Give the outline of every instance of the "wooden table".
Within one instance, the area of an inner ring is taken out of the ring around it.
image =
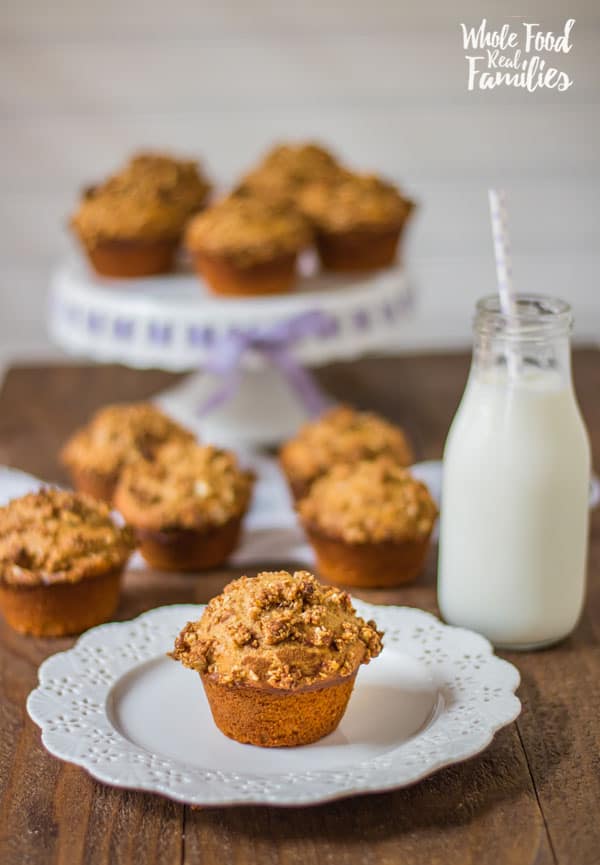
[[[44,640],[22,637],[0,624],[0,864],[5,865],[44,865],[184,863],[322,865],[372,863],[509,865],[597,865],[600,853],[600,512],[592,518],[589,597],[583,618],[574,636],[555,649],[529,654],[505,654],[521,669],[523,712],[517,723],[502,731],[483,755],[438,773],[408,789],[301,809],[250,808],[192,809],[155,796],[109,788],[91,779],[83,770],[51,758],[41,746],[39,731],[25,714],[25,698],[36,683],[36,667],[47,655],[72,645],[72,639]],[[89,366],[11,369],[0,397],[0,461],[55,481],[66,481],[55,456],[63,440],[98,406],[108,401],[145,398],[174,381],[169,374]],[[360,364],[331,366],[320,373],[322,383],[340,397],[383,412],[408,427],[420,459],[439,457],[448,425],[464,385],[468,359],[463,354],[364,360]],[[151,573],[128,574],[118,617],[126,619],[161,603],[206,602],[235,574],[231,571],[200,577],[173,576],[164,582]],[[600,351],[577,351],[574,366],[580,400],[591,434],[596,466],[600,466]],[[435,611],[435,557],[432,553],[427,572],[414,588],[359,593],[369,600],[409,604]]]

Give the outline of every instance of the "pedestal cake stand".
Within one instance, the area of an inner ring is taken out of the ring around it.
[[[170,415],[202,433],[203,440],[251,446],[273,444],[292,434],[323,399],[306,368],[338,360],[352,360],[368,353],[390,353],[397,350],[397,322],[410,308],[410,293],[405,273],[399,266],[360,277],[319,274],[310,259],[302,263],[306,274],[293,293],[268,297],[220,298],[210,294],[196,276],[181,271],[164,277],[127,280],[102,279],[93,274],[82,259],[72,258],[57,271],[52,279],[49,324],[51,336],[67,352],[102,362],[114,362],[141,369],[152,368],[191,373],[180,385],[156,395],[155,401]]]

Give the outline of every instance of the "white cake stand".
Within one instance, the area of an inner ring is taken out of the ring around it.
[[[301,262],[305,275],[298,290],[287,295],[241,299],[218,298],[210,294],[196,276],[182,272],[162,277],[130,280],[101,279],[92,273],[83,260],[74,257],[58,270],[52,279],[49,327],[52,338],[67,352],[102,362],[115,362],[136,368],[157,368],[172,371],[195,371],[177,386],[156,396],[156,402],[172,416],[201,433],[204,440],[253,446],[275,443],[292,434],[307,417],[307,409],[277,368],[248,334],[279,340],[278,347],[303,366],[315,366],[337,360],[353,360],[367,353],[397,351],[396,326],[411,304],[406,274],[398,267],[359,277],[319,275],[312,259]],[[198,410],[223,383],[220,375],[205,370],[231,351],[232,333],[248,343],[239,364],[239,386],[231,397],[201,417]],[[305,319],[310,312],[320,325],[297,339],[284,337],[289,324]]]

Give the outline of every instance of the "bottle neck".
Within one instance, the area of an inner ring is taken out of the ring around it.
[[[560,376],[566,385],[571,383],[570,338],[572,318],[569,306],[561,300],[533,295],[520,295],[516,297],[515,310],[510,317],[505,315],[501,308],[497,297],[485,298],[478,303],[474,325],[474,341],[472,374],[507,374],[508,380],[516,380],[520,377],[545,372]]]

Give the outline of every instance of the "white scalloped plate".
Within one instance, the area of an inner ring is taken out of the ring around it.
[[[488,641],[473,632],[443,625],[436,617],[415,608],[372,605],[355,600],[356,609],[363,617],[374,618],[385,633],[385,648],[379,658],[361,670],[347,711],[337,731],[313,745],[289,749],[263,749],[236,743],[222,735],[213,723],[198,675],[165,657],[184,622],[201,616],[202,605],[168,606],[149,611],[133,621],[107,624],[86,632],[71,650],[49,657],[39,668],[39,685],[30,695],[26,706],[31,717],[42,728],[42,741],[52,755],[84,767],[94,777],[108,784],[159,793],[181,802],[198,805],[266,804],[273,805],[307,805],[355,794],[381,791],[411,784],[440,768],[475,755],[488,745],[496,731],[519,716],[520,703],[514,692],[520,683],[517,668],[495,656]]]

